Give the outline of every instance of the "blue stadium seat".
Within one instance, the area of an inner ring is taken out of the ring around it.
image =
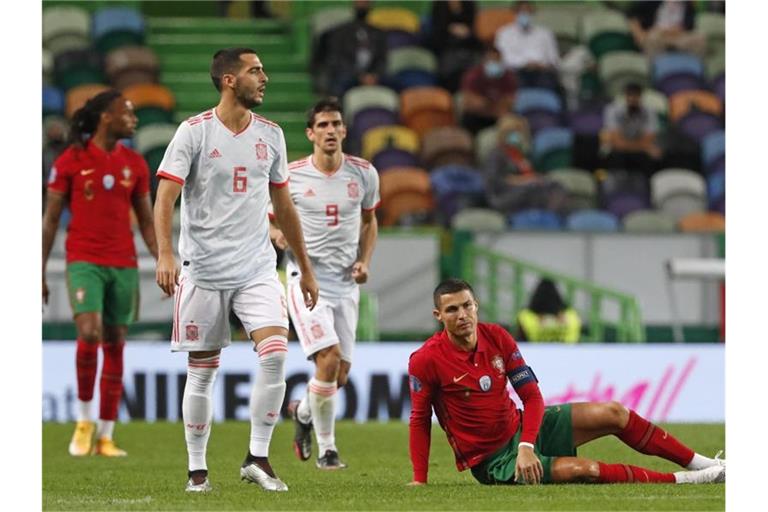
[[[372,163],[379,173],[394,167],[419,167],[419,159],[414,153],[398,148],[386,148],[376,153],[372,159]]]
[[[42,92],[42,104],[43,116],[50,115],[61,115],[64,113],[65,103],[64,95],[61,90],[53,86],[44,85]]]
[[[456,212],[466,207],[480,207],[485,206],[485,186],[483,177],[480,172],[470,167],[458,165],[445,165],[433,169],[430,174],[430,179],[433,195],[436,201],[436,208],[439,219],[445,226],[449,226],[452,218]]]
[[[540,172],[545,172],[558,168],[569,167],[572,163],[573,133],[571,129],[559,127],[554,127],[541,130],[534,135],[533,142],[533,149],[532,153],[535,169]]]
[[[144,19],[137,10],[129,7],[109,7],[98,10],[94,15],[91,28],[96,47],[103,53],[121,46],[143,43],[145,28]]]
[[[713,173],[707,178],[707,186],[708,204],[711,209],[716,210],[716,206],[719,201],[724,200],[725,194],[725,172],[724,170]]]
[[[619,221],[615,215],[606,211],[586,209],[577,211],[570,214],[566,220],[566,228],[571,231],[596,232],[614,232],[619,230]]]
[[[517,91],[514,108],[517,113],[524,114],[534,111],[543,111],[555,113],[560,113],[562,110],[562,103],[559,97],[553,91],[543,88],[523,88]]]
[[[707,169],[720,158],[724,157],[725,151],[725,130],[718,130],[710,133],[703,138],[701,142],[701,153],[702,163],[705,169]]]
[[[700,59],[692,55],[683,53],[666,53],[658,56],[654,59],[652,68],[653,70],[653,78],[655,83],[659,83],[669,76],[676,75],[691,75],[699,77],[703,77],[704,73],[704,66]]]
[[[536,230],[557,231],[562,229],[562,224],[560,219],[557,214],[549,210],[529,209],[510,214],[508,221],[511,228],[517,230]]]

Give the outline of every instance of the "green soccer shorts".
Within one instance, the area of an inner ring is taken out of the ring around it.
[[[571,410],[571,404],[563,404],[546,407],[538,437],[534,446],[534,451],[541,461],[543,469],[543,483],[551,483],[551,470],[554,459],[561,456],[576,456],[576,449],[573,442],[573,434]],[[471,469],[473,475],[480,483],[489,485],[496,484],[515,484],[514,478],[519,439],[521,435],[522,427],[522,421],[516,433],[507,445],[493,454]]]
[[[67,265],[67,281],[70,303],[74,314],[96,312],[101,313],[104,325],[130,325],[138,317],[139,287],[138,268],[110,267],[84,262],[72,262]]]

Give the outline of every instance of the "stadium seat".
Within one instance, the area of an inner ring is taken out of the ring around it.
[[[709,134],[701,140],[701,158],[704,169],[708,170],[718,163],[718,161],[724,159],[725,155],[725,130],[718,130]]]
[[[598,61],[606,54],[616,51],[635,51],[635,46],[629,30],[628,23],[624,15],[614,11],[606,10],[595,10],[584,14],[582,18],[582,41],[586,43],[592,53]]]
[[[720,54],[712,57],[706,61],[706,75],[709,80],[711,80],[725,73],[725,54]]]
[[[619,221],[615,215],[609,212],[600,210],[579,210],[572,213],[566,218],[565,225],[569,231],[592,232],[614,232],[619,230]]]
[[[693,212],[681,218],[678,223],[680,230],[684,232],[690,232],[705,233],[709,232],[716,233],[721,233],[725,231],[725,218],[720,212]]]
[[[724,52],[725,46],[725,16],[721,13],[703,11],[697,13],[695,20],[695,30],[705,35],[707,39],[707,49],[709,55],[716,55]]]
[[[710,87],[711,89],[720,100],[724,104],[726,96],[725,83],[725,74],[723,73],[712,80]]]
[[[122,89],[135,84],[146,83],[157,83],[160,65],[157,57],[151,48],[142,46],[125,46],[108,52],[105,59],[105,70],[108,80],[115,88]]]
[[[433,169],[430,173],[430,179],[433,193],[436,203],[436,209],[443,225],[449,226],[453,215],[462,209],[468,207],[485,206],[485,186],[484,179],[480,172],[470,167],[457,165],[446,165]]]
[[[648,202],[643,194],[616,194],[606,199],[604,209],[620,219],[635,211],[648,209],[649,205]]]
[[[515,112],[525,115],[530,112],[535,111],[545,111],[555,113],[560,113],[563,107],[560,97],[554,92],[549,89],[543,88],[521,88],[516,92],[514,108]]]
[[[421,137],[430,130],[442,126],[455,126],[455,121],[453,113],[452,97],[447,90],[437,87],[415,87],[403,91],[400,96],[400,116],[404,124],[413,130]]]
[[[67,91],[65,99],[66,108],[65,111],[67,118],[71,118],[75,111],[79,109],[92,97],[100,93],[109,89],[109,87],[103,84],[84,84],[75,87]]]
[[[509,226],[514,230],[547,231],[558,231],[562,229],[562,223],[559,216],[553,212],[548,210],[532,209],[527,209],[508,215]]]
[[[390,30],[385,33],[386,39],[386,44],[388,51],[400,48],[418,46],[420,42],[420,38],[418,34],[396,30]]]
[[[419,167],[420,163],[418,157],[414,153],[398,148],[391,147],[383,149],[377,152],[373,157],[371,162],[380,173],[388,170],[394,167]]]
[[[425,134],[422,140],[420,159],[423,165],[428,169],[448,164],[472,166],[474,162],[472,135],[461,127],[447,126],[433,129]]]
[[[647,201],[650,197],[650,188],[649,181],[645,174],[618,169],[614,169],[607,172],[598,172],[598,185],[599,195],[605,204],[615,197],[628,196],[634,196],[643,198]]]
[[[105,7],[94,13],[92,27],[93,38],[97,49],[105,54],[111,50],[124,46],[142,45],[144,38],[145,27],[143,18],[137,10],[129,7]]]
[[[463,209],[455,214],[451,220],[451,227],[453,231],[462,230],[476,232],[483,232],[500,233],[506,231],[506,221],[504,215],[497,211],[485,208],[475,208],[469,207]]]
[[[49,50],[54,56],[64,51],[87,48],[90,44],[90,35],[91,19],[87,12],[80,7],[66,5],[56,6],[48,7],[43,10],[42,21],[42,34],[43,46]]]
[[[394,147],[408,151],[415,154],[419,153],[420,144],[418,135],[412,130],[404,126],[398,125],[392,125],[388,126],[380,126],[367,131],[363,137],[362,146],[362,157],[370,161],[375,154],[385,148]]]
[[[557,40],[559,53],[562,56],[579,43],[580,16],[566,10],[558,8],[561,6],[549,7],[545,4],[540,4],[534,14],[534,20],[536,24],[549,28],[555,35]]]
[[[156,84],[136,84],[128,87],[122,91],[124,96],[133,103],[140,126],[158,123],[158,124],[169,123],[173,121],[173,112],[175,108],[175,99],[173,94],[169,89],[164,86]]]
[[[604,119],[603,111],[605,107],[601,104],[595,105],[586,105],[581,107],[575,111],[570,113],[570,125],[575,135],[590,136],[598,136],[603,127]]]
[[[659,171],[651,177],[651,197],[655,207],[670,214],[677,220],[691,213],[706,211],[706,185],[703,178],[692,170],[671,168]]]
[[[694,107],[675,123],[679,131],[698,143],[710,134],[723,129],[723,123],[721,119],[707,112],[703,112]]]
[[[44,48],[42,50],[42,65],[43,85],[51,85],[53,82],[53,75],[54,57],[52,53],[48,49]]]
[[[597,203],[597,185],[591,173],[585,170],[576,168],[561,168],[550,171],[546,176],[564,187],[568,194],[570,206],[575,209],[579,209],[594,208]]]
[[[64,95],[61,90],[53,86],[44,85],[42,91],[42,110],[43,116],[56,115],[62,115],[65,111],[65,104]]]
[[[332,7],[319,10],[313,13],[310,18],[310,28],[313,40],[318,38],[324,33],[336,27],[353,20],[354,16],[353,10],[348,7]]]
[[[389,109],[381,107],[368,107],[356,112],[349,133],[349,138],[356,143],[360,142],[364,134],[369,130],[376,127],[381,126],[393,125],[398,123],[398,118],[396,113]]]
[[[420,22],[419,18],[412,10],[399,7],[374,7],[368,14],[366,20],[370,25],[384,31],[397,30],[412,33],[418,33],[420,26]]]
[[[704,68],[701,60],[692,55],[681,53],[666,53],[655,58],[653,64],[653,82],[658,90],[667,96],[683,91],[701,89],[704,83]]]
[[[657,210],[636,210],[626,215],[622,221],[624,231],[634,233],[672,233],[677,231],[676,222],[674,217],[664,212]]]
[[[707,178],[707,196],[708,198],[707,203],[711,211],[712,210],[718,210],[717,205],[724,201],[725,195],[725,170],[721,170],[710,174]]]
[[[672,122],[676,122],[692,109],[695,105],[698,110],[709,113],[715,116],[721,116],[723,112],[722,103],[715,95],[710,92],[701,90],[688,91],[678,92],[669,98],[669,117]]]
[[[139,126],[134,137],[134,146],[136,150],[142,154],[145,158],[152,174],[156,171],[161,161],[167,146],[174,136],[177,129],[177,124],[154,124],[147,126]]]
[[[422,86],[433,86],[437,84],[437,62],[434,54],[423,48],[414,46],[397,48],[389,52],[387,58],[387,75],[386,80],[395,90],[400,91],[408,88]]]
[[[376,107],[385,108],[395,112],[399,111],[399,97],[397,93],[391,89],[387,87],[375,85],[376,86],[359,86],[349,89],[345,94],[343,98],[343,105],[345,118],[348,124],[351,124],[354,119],[357,112],[366,108]]]
[[[531,133],[533,135],[544,129],[561,127],[565,125],[566,123],[562,114],[545,111],[531,111],[524,115]]]
[[[475,137],[475,160],[478,166],[484,166],[487,158],[490,153],[498,144],[498,131],[495,125],[480,130]]]
[[[425,170],[418,168],[393,168],[380,175],[380,187],[382,203],[381,207],[382,213],[382,226],[389,226],[396,225],[403,216],[411,214],[424,215],[430,215],[433,209],[433,202],[429,175]]]
[[[382,203],[381,225],[385,227],[400,225],[408,226],[428,224],[432,222],[434,207],[433,200],[431,196],[423,194],[411,193],[402,193],[391,197],[388,201]]]
[[[533,149],[532,153],[535,169],[540,172],[545,172],[559,168],[571,166],[573,139],[573,133],[570,129],[564,128],[548,128],[537,133],[533,138]]]
[[[99,83],[106,82],[102,71],[101,56],[94,50],[87,48],[86,49],[70,50],[58,53],[54,60],[54,79],[56,84],[65,92],[74,87],[79,85],[91,83]]]
[[[514,22],[516,16],[514,11],[508,7],[487,7],[477,11],[474,23],[474,31],[476,36],[484,45],[493,44],[497,30],[506,24]]]
[[[603,84],[603,89],[609,96],[613,97],[623,92],[625,86],[629,83],[637,83],[645,86],[649,84],[649,66],[647,58],[641,53],[629,51],[614,51],[601,58],[598,63],[598,74],[600,79]]]

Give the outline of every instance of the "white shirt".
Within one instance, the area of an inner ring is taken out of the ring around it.
[[[352,266],[358,258],[361,221],[361,210],[374,210],[380,202],[378,172],[367,160],[344,154],[339,168],[332,175],[326,175],[315,167],[311,155],[288,164],[291,183],[290,193],[300,218],[306,246],[321,292],[333,296],[344,295],[357,285],[351,275]],[[288,274],[297,270],[294,259],[289,255]]]
[[[553,32],[543,26],[531,25],[528,30],[523,30],[517,23],[513,22],[501,27],[497,32],[495,38],[495,46],[501,53],[502,59],[507,67],[515,69],[521,68],[532,62],[539,62],[556,68],[559,63],[559,58],[557,45]]]
[[[181,206],[181,225],[179,251],[184,271],[199,287],[218,290],[238,288],[276,272],[276,254],[270,242],[268,224],[269,186],[286,186],[288,182],[286,148],[283,132],[278,125],[253,113],[251,123],[238,134],[229,130],[212,109],[182,122],[167,148],[157,175],[183,184]]]

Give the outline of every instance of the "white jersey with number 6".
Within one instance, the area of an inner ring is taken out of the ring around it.
[[[158,176],[182,184],[181,217],[179,252],[185,271],[198,286],[218,290],[238,288],[275,273],[276,255],[270,242],[268,224],[269,186],[287,186],[288,178],[285,140],[281,127],[253,113],[250,125],[238,133],[228,130],[212,108],[181,123],[167,149],[157,172]]]
[[[380,202],[378,171],[366,160],[344,154],[339,168],[332,175],[326,175],[315,167],[311,156],[292,162],[288,165],[291,183],[290,192],[300,218],[306,246],[321,292],[333,296],[343,296],[356,286],[351,274],[351,269],[358,256],[361,221],[361,210],[374,210]],[[296,268],[292,258],[290,268]]]

